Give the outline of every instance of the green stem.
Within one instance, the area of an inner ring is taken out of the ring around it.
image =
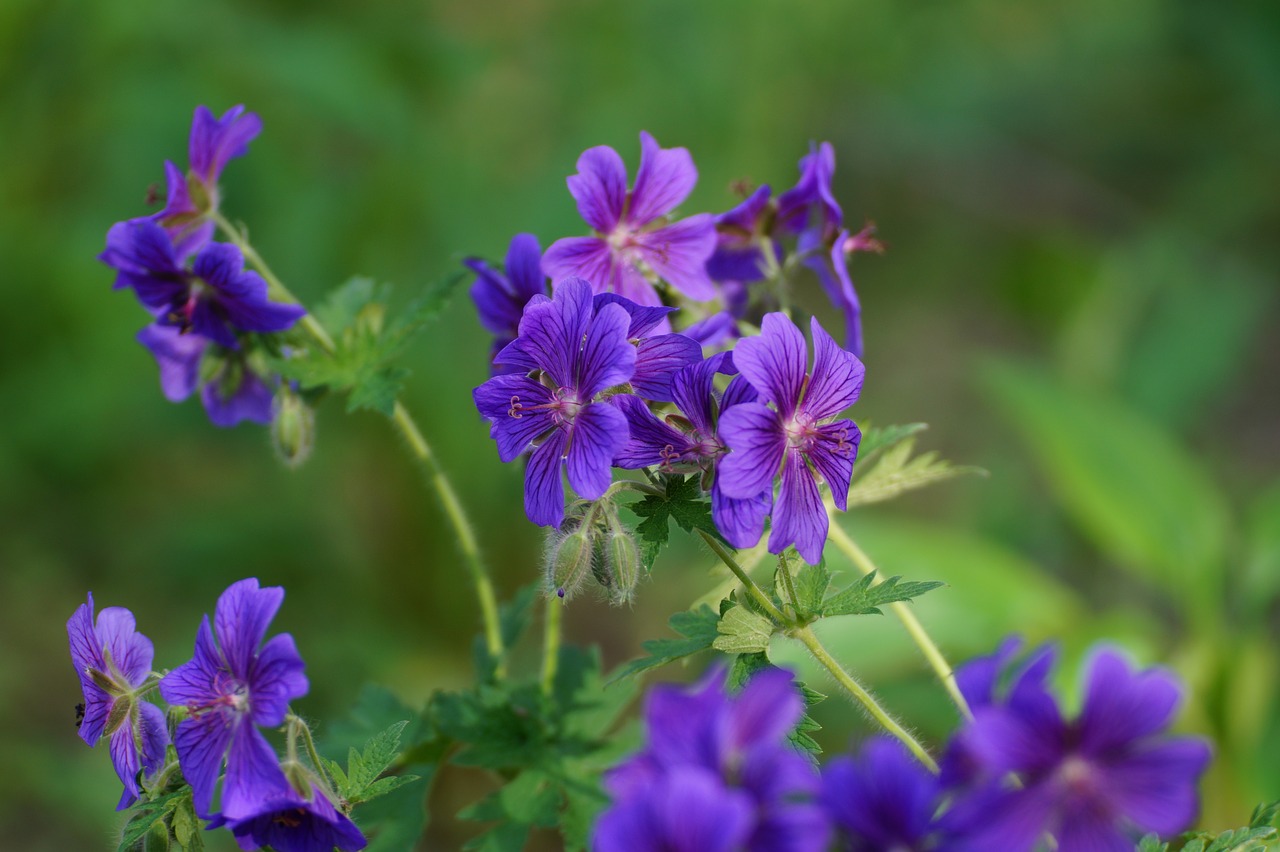
[[[423,466],[454,530],[479,601],[484,627],[487,649],[496,662],[495,674],[500,678],[505,675],[504,651],[495,592],[480,554],[474,531],[450,481],[407,409],[397,400],[391,419],[408,443],[412,452]],[[277,298],[294,303],[300,302],[268,266],[244,235],[218,212],[214,211],[211,215],[216,224],[241,251],[248,262],[262,275]],[[301,327],[330,355],[335,351],[334,341],[326,329],[308,311],[300,320]]]
[[[561,641],[561,627],[563,603],[557,596],[550,595],[546,597],[541,687],[544,695],[550,697],[553,693]]]
[[[287,747],[291,758],[296,760],[294,736],[300,733],[309,759],[318,775],[329,786],[333,788],[335,783],[326,766],[319,756],[309,727],[304,720],[294,714],[290,713],[286,720],[290,730],[287,739]]]
[[[794,611],[799,617],[799,606],[793,580],[788,562],[783,554],[778,554],[778,560],[779,572],[783,579],[783,584]]]
[[[806,647],[817,661],[862,705],[878,724],[898,739],[935,775],[939,772],[938,765],[919,742],[885,711],[868,690],[856,681],[829,653],[808,625],[792,632]]]
[[[889,605],[922,653],[966,721],[973,718],[971,710],[956,681],[954,670],[942,654],[940,650],[905,602],[894,602]],[[880,581],[877,567],[868,556],[832,518],[829,529],[829,538],[864,575],[877,574],[876,584]]]
[[[713,551],[738,578],[745,588],[756,600],[770,617],[780,626],[789,626],[794,622],[780,611],[772,601],[736,561],[733,556],[722,544],[706,531],[699,529],[698,533]]]

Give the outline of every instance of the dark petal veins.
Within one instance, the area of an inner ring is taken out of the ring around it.
[[[581,408],[572,426],[567,459],[567,474],[570,483],[579,496],[592,501],[601,497],[611,482],[611,465],[613,458],[626,443],[629,432],[626,418],[620,411],[608,404],[596,403]]]
[[[746,548],[756,546],[763,532],[764,522],[773,504],[773,495],[771,487],[752,498],[741,499],[727,497],[721,492],[718,478],[712,489],[711,496],[713,521],[723,537],[735,548]]]
[[[124,810],[137,800],[140,790],[137,779],[141,766],[139,751],[135,743],[133,723],[126,723],[118,728],[109,738],[109,749],[111,760],[117,774],[124,786],[123,793],[116,810]]]
[[[559,387],[576,388],[574,370],[592,314],[590,285],[580,279],[567,279],[556,286],[552,302],[531,302],[526,309],[520,323],[519,343],[521,348]]]
[[[214,617],[214,627],[223,657],[233,675],[247,684],[257,651],[265,636],[268,627],[283,602],[284,590],[280,587],[260,588],[256,578],[247,578],[231,585],[219,596]]]
[[[816,440],[807,452],[808,460],[828,484],[836,507],[842,511],[846,510],[852,471],[861,434],[855,423],[850,420],[842,420],[816,427],[818,435]]]
[[[226,762],[226,773],[223,783],[221,811],[226,820],[236,820],[252,813],[260,800],[288,784],[271,746],[253,724],[243,720],[233,729]]]
[[[738,375],[730,381],[721,399],[721,412],[726,411],[731,407],[746,402],[759,402],[759,395],[753,386],[744,376]],[[733,362],[730,358],[720,372],[735,372]]]
[[[596,294],[592,302],[597,313],[606,304],[619,304],[628,314],[631,319],[625,336],[630,340],[635,340],[646,337],[648,333],[658,327],[676,308],[663,305],[640,305],[613,292]]]
[[[804,337],[790,319],[781,313],[770,313],[763,318],[761,335],[740,340],[734,351],[734,364],[761,396],[762,400],[776,404],[783,420],[789,419],[796,409],[805,379],[807,361]]]
[[[715,416],[714,375],[721,370],[727,359],[726,353],[718,353],[704,360],[693,360],[676,371],[671,382],[671,399],[696,428],[706,437],[715,434]]]
[[[753,498],[767,490],[771,491],[774,480],[781,466],[787,442],[777,413],[758,403],[742,403],[722,412],[720,420],[720,438],[731,451],[718,464],[718,485],[726,496],[740,499]]]
[[[222,657],[215,643],[209,620],[205,615],[197,632],[193,659],[172,670],[161,679],[159,689],[164,700],[174,706],[197,707],[215,702],[224,697],[225,688],[219,685],[220,673],[225,667]]]
[[[855,402],[860,393],[866,368],[855,355],[839,347],[821,326],[815,317],[811,319],[811,331],[814,343],[814,369],[800,409],[814,420],[824,420],[838,415]]]
[[[696,183],[698,175],[689,152],[686,148],[662,149],[650,134],[642,131],[640,135],[641,145],[641,158],[626,217],[629,226],[638,229],[670,212],[688,197]]]
[[[714,225],[710,214],[698,214],[652,231],[636,235],[635,240],[639,246],[638,250],[645,263],[661,278],[692,299],[702,301],[713,299],[717,292],[707,274],[705,264],[714,251],[716,241]]]
[[[621,218],[626,201],[626,170],[623,161],[615,150],[607,146],[597,146],[584,151],[577,161],[578,173],[567,179],[568,188],[577,203],[580,215],[596,232],[607,233],[613,231]]]
[[[575,350],[570,366],[572,379],[569,387],[576,389],[581,401],[585,402],[603,390],[623,383],[631,379],[636,370],[637,352],[625,335],[631,319],[622,307],[614,303],[601,307],[587,327],[579,349]],[[578,280],[582,291],[590,305],[590,292],[585,282]],[[566,288],[571,282],[562,282],[561,289]]]
[[[525,511],[531,522],[543,526],[559,526],[564,517],[564,493],[561,475],[562,461],[566,447],[566,437],[564,432],[558,429],[549,434],[541,446],[534,450],[528,462],[525,480]]]
[[[174,739],[184,777],[192,787],[194,804],[197,814],[207,819],[211,812],[213,794],[232,735],[233,729],[240,719],[230,712],[212,711],[188,718],[179,724]]]
[[[616,395],[607,401],[621,411],[626,418],[629,436],[627,441],[617,453],[613,461],[615,466],[625,469],[637,469],[645,467],[662,465],[668,455],[681,455],[692,449],[693,445],[687,436],[656,417],[640,398],[632,395]]]
[[[672,378],[676,371],[687,366],[702,362],[702,347],[694,340],[681,334],[668,334],[642,340],[637,347],[636,361],[631,383],[636,394],[653,401],[673,401]]]
[[[594,291],[598,293],[617,291],[619,274],[616,259],[607,241],[596,237],[573,237],[558,240],[548,248],[541,261],[541,269],[552,281],[554,286],[564,279],[571,277],[580,277],[590,282]]]
[[[493,378],[473,390],[473,398],[480,414],[492,423],[490,434],[497,443],[500,460],[507,464],[527,450],[534,440],[556,425],[549,410],[535,410],[535,406],[551,404],[553,398],[552,393],[541,384],[522,375],[506,375]],[[513,409],[519,416],[512,416]]]
[[[305,665],[290,634],[279,634],[267,641],[253,663],[249,678],[250,706],[253,722],[258,725],[270,728],[283,724],[291,700],[304,696],[309,688],[308,680],[304,673]]]
[[[828,518],[816,482],[803,457],[797,450],[787,451],[783,464],[782,482],[774,508],[768,548],[771,553],[780,553],[793,544],[798,552],[810,565],[820,562],[829,526]],[[731,411],[741,410],[748,406],[740,406]]]
[[[123,674],[129,686],[136,686],[142,683],[151,672],[154,651],[152,641],[136,631],[136,621],[132,612],[123,607],[106,607],[97,615],[96,632],[99,640],[110,655],[115,667]]]

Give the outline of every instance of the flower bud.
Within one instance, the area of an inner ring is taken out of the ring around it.
[[[594,543],[586,531],[579,529],[553,543],[547,564],[548,582],[550,587],[560,598],[568,598],[575,594],[592,570]]]
[[[630,602],[633,591],[639,579],[640,569],[640,556],[634,538],[624,528],[616,528],[609,533],[605,548],[605,554],[612,580],[610,591],[611,602],[617,605]]]
[[[314,444],[315,424],[314,410],[294,391],[285,384],[276,395],[274,403],[274,415],[270,430],[273,448],[281,462],[291,469],[299,467],[309,455]]]

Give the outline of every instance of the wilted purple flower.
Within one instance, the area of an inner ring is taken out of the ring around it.
[[[785,740],[804,712],[804,703],[788,672],[771,668],[756,674],[736,696],[725,695],[723,670],[714,672],[692,690],[670,687],[653,688],[646,703],[647,749],[606,774],[605,786],[615,802],[597,823],[592,847],[601,851],[672,848],[747,849],[753,852],[805,852],[825,849],[831,830],[824,811],[813,801],[820,783],[813,765]],[[658,843],[688,832],[704,844],[699,848],[678,840],[671,848]],[[688,808],[676,807],[677,797],[687,797]],[[708,813],[693,814],[689,810],[706,806]],[[650,839],[652,844],[641,844],[632,837]]]
[[[804,337],[792,321],[781,312],[765,315],[760,336],[741,339],[734,351],[734,363],[760,395],[762,402],[744,402],[726,410],[721,418],[719,435],[731,451],[719,465],[720,486],[725,495],[744,500],[771,488],[780,468],[782,473],[781,488],[773,506],[769,552],[780,553],[792,544],[806,561],[815,565],[820,559],[830,523],[817,485],[819,476],[829,484],[836,507],[844,511],[861,432],[851,419],[826,423],[857,400],[866,368],[856,356],[840,348],[813,317],[814,364],[812,376],[806,376],[807,357]]]
[[[174,243],[177,256],[182,259],[201,248],[212,236],[214,224],[208,215],[217,210],[219,205],[218,180],[227,161],[246,152],[248,143],[262,131],[261,119],[255,113],[245,113],[243,105],[234,107],[217,120],[204,105],[196,108],[189,143],[190,172],[184,175],[173,162],[165,161],[167,198],[165,207],[150,218],[165,228]]]
[[[830,760],[823,770],[823,803],[834,823],[842,831],[844,842],[841,848],[856,852],[879,852],[884,849],[905,852],[923,852],[940,849],[939,827],[935,820],[943,790],[939,780],[898,742],[886,737],[877,737],[865,743],[857,757],[841,757]]]
[[[107,234],[107,247],[99,259],[117,270],[115,288],[131,287],[144,305],[157,314],[157,322],[197,334],[231,350],[239,346],[235,332],[279,332],[290,328],[306,311],[299,305],[269,302],[267,284],[257,273],[245,270],[241,250],[230,244],[210,243],[199,250],[189,271],[185,268],[165,230],[147,218],[116,223]]]
[[[1209,746],[1198,738],[1164,736],[1182,692],[1173,676],[1156,668],[1138,672],[1115,650],[1103,649],[1095,656],[1087,674],[1084,702],[1078,719],[1065,721],[1054,698],[1043,685],[1044,656],[1035,659],[1005,698],[974,708],[974,720],[963,732],[963,748],[989,784],[958,798],[947,819],[972,831],[972,849],[1031,850],[1046,831],[1054,836],[1061,852],[1101,852],[1133,849],[1133,838],[1148,831],[1167,837],[1188,828],[1198,809],[1197,782],[1211,758]],[[995,786],[1012,772],[1020,779],[1019,787]]]
[[[160,682],[161,694],[172,705],[186,707],[189,716],[179,724],[174,740],[184,776],[191,785],[197,813],[207,818],[211,810],[214,788],[225,757],[226,769],[220,811],[228,822],[252,817],[262,799],[287,785],[273,750],[256,726],[277,727],[284,721],[290,700],[306,694],[308,685],[303,663],[290,634],[281,634],[262,644],[268,626],[283,601],[284,591],[280,587],[260,588],[257,579],[251,578],[234,583],[219,596],[212,629],[206,615],[197,634],[194,658],[170,672]]]
[[[149,681],[154,652],[151,641],[136,631],[135,617],[127,608],[105,607],[98,615],[95,625],[93,596],[89,593],[87,603],[78,607],[67,623],[71,657],[81,683],[84,700],[84,714],[79,726],[79,735],[89,745],[93,747],[104,734],[108,737],[111,760],[125,788],[116,810],[123,810],[136,801],[140,792],[138,781],[139,771],[149,776],[162,766],[169,737],[164,714],[159,708],[140,697],[155,685]]]
[[[637,351],[626,336],[632,319],[619,304],[606,304],[594,309],[590,284],[580,279],[566,279],[556,287],[553,298],[535,296],[524,309],[517,340],[504,351],[503,362],[542,371],[550,387],[523,374],[496,376],[475,389],[473,395],[478,411],[491,422],[490,436],[497,442],[500,460],[510,462],[533,446],[525,477],[525,510],[535,524],[559,526],[564,516],[564,494],[560,470],[566,466],[569,482],[581,497],[591,500],[600,498],[611,482],[611,460],[627,439],[626,418],[612,406],[594,401],[599,392],[630,380],[635,370]]]
[[[309,793],[302,793],[286,782],[284,786],[269,790],[258,789],[257,797],[245,814],[237,819],[216,818],[210,825],[211,829],[225,825],[235,837],[242,850],[253,850],[269,847],[277,852],[332,852],[336,848],[342,852],[352,852],[365,848],[367,840],[350,819],[335,808],[333,804],[316,785],[312,785]]]
[[[650,134],[641,132],[641,163],[633,187],[628,193],[626,167],[616,150],[604,145],[586,150],[577,161],[578,173],[567,179],[581,215],[599,236],[560,239],[551,246],[542,259],[542,269],[555,281],[574,275],[588,280],[597,292],[614,292],[642,305],[660,305],[659,296],[645,274],[646,268],[694,300],[708,300],[716,294],[704,267],[715,247],[715,228],[710,214],[698,214],[667,225],[655,226],[688,196],[697,180],[697,173],[687,148],[661,149]]]
[[[536,295],[545,295],[549,292],[546,280],[540,270],[541,249],[536,237],[531,234],[517,234],[510,243],[503,272],[496,270],[479,258],[469,258],[463,263],[478,276],[469,291],[479,314],[482,325],[495,336],[491,354],[491,375],[519,372],[518,368],[500,364],[493,360],[499,352],[514,340],[518,334],[519,322],[525,305]]]
[[[137,340],[153,354],[159,367],[162,392],[169,401],[182,402],[199,388],[202,402],[211,421],[219,427],[231,427],[244,420],[264,424],[270,423],[273,418],[274,389],[247,364],[242,353],[217,347],[198,335],[182,333],[179,329],[156,323],[143,328],[137,335]],[[208,375],[202,375],[202,365],[211,346],[215,349],[216,365]]]
[[[627,416],[631,436],[613,462],[626,470],[654,466],[664,473],[699,473],[705,482],[710,481],[713,520],[723,536],[734,547],[750,547],[759,541],[772,500],[771,486],[753,498],[737,499],[725,496],[714,473],[716,464],[728,450],[717,434],[716,422],[724,410],[740,402],[754,402],[758,395],[748,382],[740,376],[731,381],[722,397],[715,393],[714,374],[736,372],[730,353],[718,353],[702,362],[684,367],[677,372],[672,383],[673,397],[683,416],[659,420],[640,398],[628,395],[614,397],[613,401]]]

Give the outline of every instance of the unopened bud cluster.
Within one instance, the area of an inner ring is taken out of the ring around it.
[[[566,600],[571,598],[582,589],[590,576],[605,591],[611,603],[619,605],[629,602],[640,575],[640,553],[632,532],[618,517],[617,508],[609,497],[588,504],[580,512],[572,512],[560,527],[548,533],[544,566],[548,592]]]

